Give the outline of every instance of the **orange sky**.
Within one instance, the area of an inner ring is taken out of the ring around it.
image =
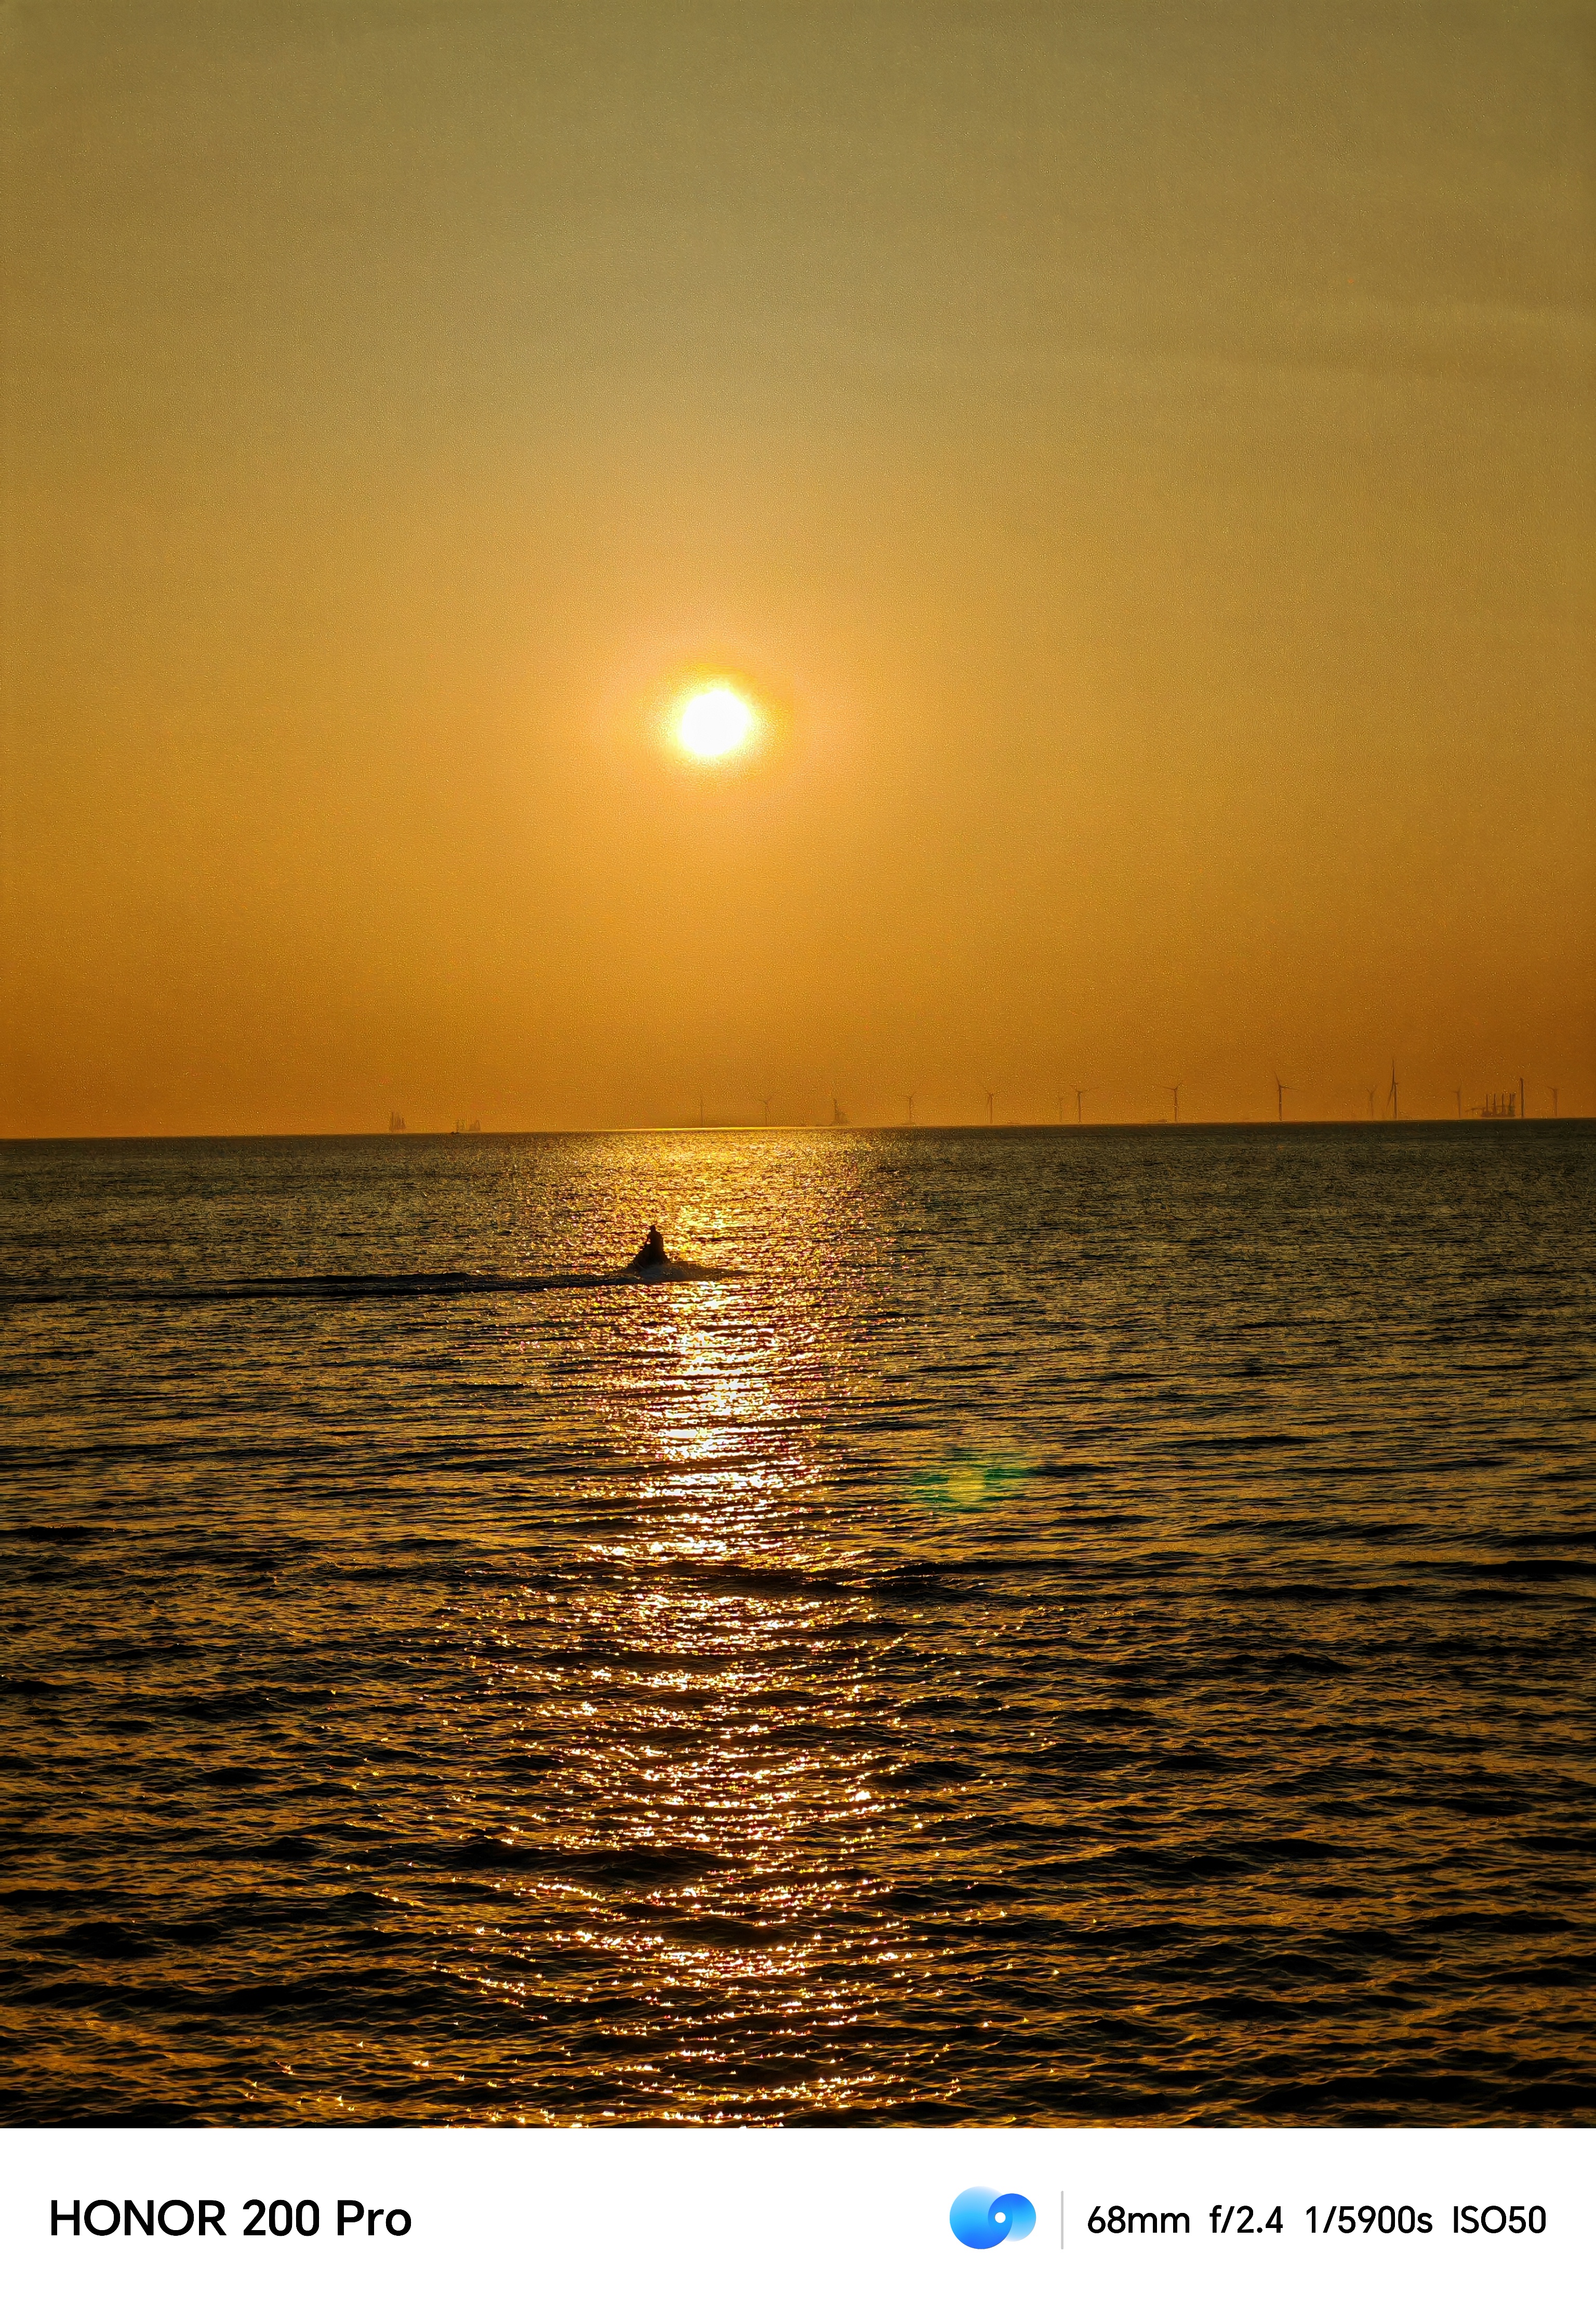
[[[1299,1115],[1357,1114],[1395,1059],[1414,1115],[1530,1082],[1531,1111],[1592,1111],[1593,9],[870,4],[92,5],[11,12],[5,96],[4,1013],[0,1135],[381,1128],[396,1104],[415,1128],[584,1126],[773,1115],[926,1119],[1049,1119],[1079,1083],[1098,1119],[1208,1118]],[[649,702],[693,666],[736,674],[780,713],[776,741],[743,774],[688,774],[647,733]]]

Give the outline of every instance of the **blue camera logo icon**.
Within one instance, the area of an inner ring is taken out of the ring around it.
[[[1035,2226],[1035,2208],[1029,2200],[1018,2192],[1000,2193],[989,2188],[972,2187],[957,2194],[949,2210],[949,2223],[956,2238],[973,2250],[987,2250],[1008,2239],[1024,2240]]]

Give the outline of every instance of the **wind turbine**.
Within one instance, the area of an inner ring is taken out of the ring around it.
[[[1558,1119],[1558,1088],[1554,1085],[1551,1089],[1551,1093],[1553,1100],[1554,1119]]]
[[[1174,1102],[1173,1119],[1175,1123],[1179,1124],[1179,1097],[1180,1085],[1171,1085],[1171,1093]]]
[[[1277,1093],[1277,1122],[1283,1124],[1283,1096],[1287,1089],[1294,1085],[1285,1085],[1275,1076]]]
[[[833,1117],[833,1126],[843,1126],[846,1124],[847,1117],[843,1111],[834,1092],[832,1097]]]
[[[916,1093],[908,1093],[904,1094],[907,1109],[908,1127],[912,1129],[914,1126],[914,1111]]]
[[[1082,1122],[1082,1102],[1085,1093],[1094,1093],[1088,1089],[1076,1086],[1074,1093],[1077,1102],[1077,1122],[1078,1127]]]
[[[1392,1068],[1390,1084],[1386,1101],[1390,1109],[1391,1116],[1394,1120],[1399,1119],[1398,1085],[1394,1057],[1392,1061]]]
[[[768,1127],[769,1119],[769,1108],[771,1102],[771,1095],[762,1095],[760,1101],[763,1111],[763,1126]]]
[[[988,1126],[992,1126],[994,1119],[995,1096],[995,1091],[988,1089],[985,1093],[988,1113]]]

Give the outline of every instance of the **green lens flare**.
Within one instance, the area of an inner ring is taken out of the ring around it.
[[[1013,1458],[996,1458],[973,1453],[962,1453],[941,1466],[923,1471],[912,1485],[912,1494],[918,1502],[938,1512],[963,1514],[985,1510],[1006,1502],[1025,1483],[1029,1470],[1024,1462]]]

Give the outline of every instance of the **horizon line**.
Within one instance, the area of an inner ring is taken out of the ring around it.
[[[1049,1134],[1066,1136],[1097,1131],[1305,1130],[1309,1129],[1395,1130],[1427,1128],[1478,1131],[1525,1127],[1552,1128],[1592,1123],[1596,1117],[1578,1114],[1506,1117],[1445,1116],[1206,1119],[1175,1122],[1166,1116],[1127,1120],[905,1123],[692,1121],[668,1123],[553,1125],[496,1128],[412,1128],[144,1131],[133,1132],[44,1132],[0,1136],[0,1146],[30,1145],[385,1140],[401,1137],[432,1140],[648,1135],[663,1136],[821,1134],[901,1136]]]

